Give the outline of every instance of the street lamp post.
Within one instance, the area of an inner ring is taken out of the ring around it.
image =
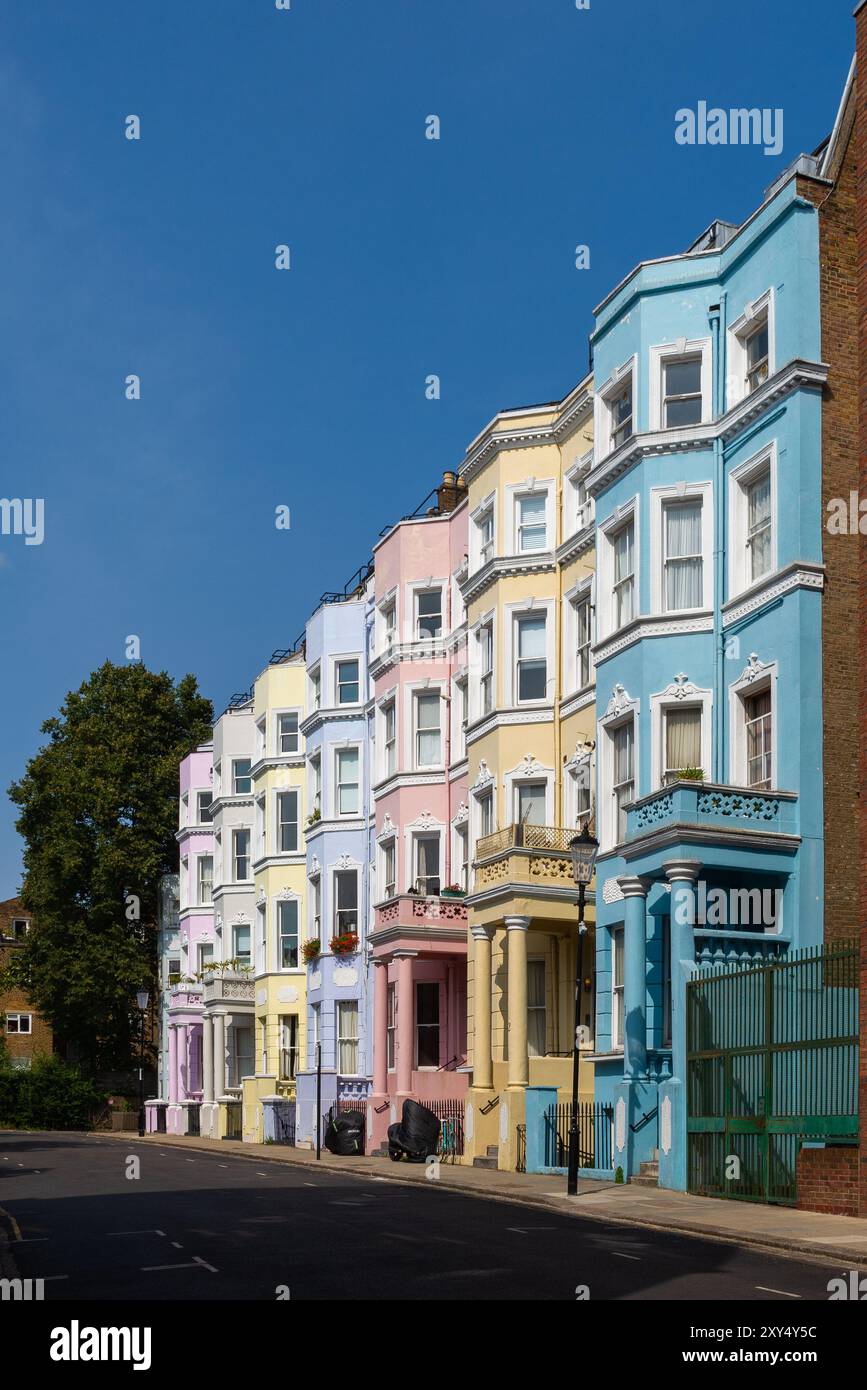
[[[141,1016],[140,1041],[139,1092],[140,1101],[138,1131],[140,1137],[144,1137],[145,1133],[144,1079],[145,1031],[145,1018],[150,994],[145,990],[139,990],[136,996],[137,1003]]]
[[[586,887],[591,881],[599,842],[590,833],[589,822],[585,821],[580,834],[571,839],[569,847],[572,859],[573,875],[578,888],[578,946],[576,966],[574,1017],[572,1086],[569,1139],[567,1195],[576,1195],[579,1160],[579,1146],[578,1103],[580,1055],[579,1042],[581,993],[583,978],[583,946],[586,927],[584,919]]]

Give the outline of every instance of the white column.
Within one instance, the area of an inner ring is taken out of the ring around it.
[[[531,918],[524,916],[507,916],[504,920],[507,931],[507,974],[508,1058],[508,1086],[513,1087],[525,1087],[529,1084],[527,966],[527,936]]]
[[[213,1103],[215,1094],[214,1081],[214,1038],[213,1017],[208,1013],[204,1013],[202,1021],[202,1043],[203,1047],[202,1062],[203,1102],[207,1104]]]
[[[226,1036],[225,1017],[223,1013],[217,1013],[214,1017],[214,1067],[213,1072],[215,1097],[221,1096],[225,1093],[226,1083],[225,1051],[226,1045]]]

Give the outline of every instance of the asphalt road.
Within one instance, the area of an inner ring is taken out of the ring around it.
[[[381,1178],[330,1174],[270,1161],[265,1150],[259,1162],[236,1156],[227,1142],[225,1154],[185,1153],[177,1148],[60,1133],[0,1135],[0,1205],[16,1222],[22,1239],[9,1246],[21,1278],[45,1278],[45,1300],[276,1300],[279,1288],[293,1300],[576,1300],[576,1286],[588,1285],[590,1300],[828,1301],[827,1280],[844,1272],[839,1266],[800,1262],[681,1235],[622,1227],[448,1192],[431,1184],[409,1187]],[[140,1176],[127,1177],[129,1155],[140,1157]]]

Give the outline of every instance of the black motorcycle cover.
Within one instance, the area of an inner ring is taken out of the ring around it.
[[[402,1115],[397,1138],[401,1145],[407,1152],[425,1157],[436,1153],[440,1131],[440,1121],[428,1108],[408,1098],[403,1105]]]
[[[333,1154],[343,1156],[362,1154],[364,1149],[365,1115],[361,1110],[338,1113],[330,1122],[323,1141],[325,1147]]]

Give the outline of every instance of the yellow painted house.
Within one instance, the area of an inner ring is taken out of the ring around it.
[[[577,952],[577,895],[567,845],[592,813],[595,691],[591,651],[594,568],[592,504],[583,485],[592,461],[593,396],[589,376],[560,402],[501,412],[471,444],[461,470],[469,495],[469,539],[466,569],[459,581],[467,612],[470,678],[467,735],[473,880],[468,902],[468,1063],[473,1067],[466,1112],[466,1161],[494,1155],[501,1170],[517,1167],[527,1085],[557,1087],[559,1101],[570,1098]],[[590,891],[582,957],[582,1049],[592,1053],[593,1022],[594,905]],[[593,1068],[589,1061],[581,1067],[581,1099],[593,1098]]]
[[[306,679],[303,645],[293,651],[275,654],[252,688],[255,748],[251,770],[254,805],[252,864],[254,879],[253,969],[256,1071],[243,1082],[243,1139],[259,1143],[264,1140],[262,1099],[271,1095],[294,1100],[296,1064],[305,1054],[306,970],[301,953],[306,876],[304,839],[306,780],[303,739],[300,730],[305,711]]]

